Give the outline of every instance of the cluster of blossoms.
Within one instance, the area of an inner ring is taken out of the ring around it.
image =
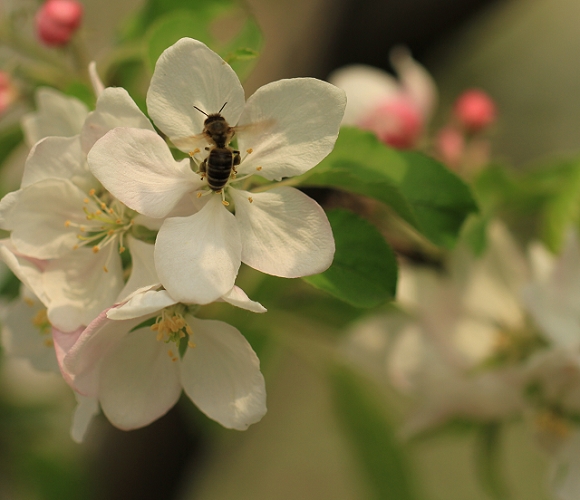
[[[401,430],[405,436],[414,436],[457,420],[481,423],[498,423],[520,416],[529,422],[540,446],[552,456],[552,487],[558,499],[577,499],[577,485],[580,469],[580,429],[578,422],[580,409],[580,239],[572,232],[560,256],[556,258],[539,244],[533,244],[526,259],[503,224],[495,223],[490,227],[488,248],[482,258],[475,258],[469,248],[458,247],[446,263],[447,273],[402,262],[397,298],[401,306],[399,313],[371,317],[356,326],[349,339],[347,352],[365,358],[367,367],[371,358],[376,359],[375,374],[387,377],[392,385],[415,400],[415,405]]]
[[[318,164],[333,148],[345,107],[345,93],[328,83],[306,78],[279,81],[264,86],[245,102],[243,89],[234,71],[216,54],[196,39],[182,39],[163,53],[156,66],[147,97],[149,115],[173,146],[157,133],[153,125],[122,88],[103,88],[92,66],[91,71],[98,102],[91,113],[78,101],[46,89],[38,94],[39,111],[24,120],[23,126],[33,147],[27,159],[20,189],[5,196],[0,203],[0,227],[11,232],[0,248],[0,255],[24,285],[19,304],[10,311],[5,325],[14,352],[25,352],[34,343],[35,365],[44,369],[57,363],[64,378],[75,391],[79,402],[73,426],[73,437],[79,440],[99,406],[113,424],[125,430],[145,426],[165,413],[176,403],[182,389],[205,414],[227,427],[241,430],[260,420],[266,411],[265,386],[258,360],[249,343],[237,329],[220,321],[195,318],[199,306],[220,300],[260,314],[266,308],[250,299],[235,283],[241,262],[267,274],[291,278],[323,272],[332,262],[335,246],[329,223],[320,205],[294,188],[264,183],[301,174]],[[235,130],[240,159],[220,190],[208,186],[208,156],[217,145],[205,131],[205,117],[219,112]]]

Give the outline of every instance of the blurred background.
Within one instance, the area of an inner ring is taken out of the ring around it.
[[[78,446],[67,437],[74,400],[69,390],[57,376],[32,375],[24,362],[4,358],[0,362],[0,499],[216,499],[347,500],[370,498],[364,482],[336,421],[327,381],[308,360],[283,350],[265,370],[269,411],[262,422],[241,433],[216,428],[185,401],[151,427],[127,433],[113,428],[101,417],[91,428],[85,444]],[[331,71],[347,64],[364,63],[390,70],[388,52],[393,45],[404,44],[431,73],[438,85],[440,103],[433,127],[447,119],[454,99],[464,88],[481,87],[494,98],[500,111],[491,156],[523,168],[531,161],[553,153],[567,154],[580,151],[580,58],[580,1],[571,0],[251,0],[247,2],[263,31],[266,45],[257,65],[246,84],[247,96],[264,83],[283,78],[302,76],[325,78]],[[429,500],[483,500],[489,497],[481,490],[474,471],[473,436],[467,433],[430,439],[407,446],[422,495]],[[546,500],[547,465],[523,424],[510,425],[502,452],[513,500]],[[104,50],[118,21],[131,12],[140,2],[124,0],[85,0],[85,34],[94,53]],[[404,404],[392,396],[392,413],[395,420],[404,415]]]

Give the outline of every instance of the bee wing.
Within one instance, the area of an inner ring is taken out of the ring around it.
[[[236,134],[240,132],[245,133],[257,134],[264,133],[268,130],[273,127],[276,121],[272,118],[266,119],[255,122],[239,125],[232,127]]]
[[[208,143],[207,136],[203,133],[180,138],[172,139],[172,143],[180,150],[188,153],[198,149],[202,150]]]

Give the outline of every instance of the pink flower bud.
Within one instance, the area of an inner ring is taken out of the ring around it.
[[[361,128],[374,132],[381,141],[397,149],[405,149],[412,148],[416,143],[419,138],[423,128],[423,117],[420,111],[417,107],[410,99],[401,96],[394,99],[388,98],[372,109],[372,111],[362,118],[358,124]]]
[[[454,105],[454,114],[456,118],[465,129],[470,132],[477,132],[489,126],[496,118],[496,106],[492,99],[483,91],[476,89],[472,89],[466,91],[459,96]]]
[[[47,0],[38,11],[36,15],[36,23],[37,35],[44,44],[50,46],[61,46],[67,44],[80,25],[83,11],[82,6],[77,0]]]

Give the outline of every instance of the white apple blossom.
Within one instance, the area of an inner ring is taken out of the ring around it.
[[[353,125],[374,132],[380,140],[394,147],[403,149],[415,147],[420,139],[432,115],[437,99],[437,89],[434,80],[424,67],[414,61],[406,48],[397,47],[391,51],[391,62],[399,76],[398,80],[383,70],[365,65],[353,65],[338,69],[329,76],[329,82],[345,90],[348,101],[343,121],[344,125]]]
[[[322,272],[331,264],[334,252],[334,242],[327,218],[319,205],[296,189],[286,186],[248,190],[254,173],[271,181],[302,174],[320,162],[333,148],[345,106],[344,92],[331,85],[311,78],[284,80],[265,85],[245,102],[243,89],[234,71],[216,54],[200,42],[185,38],[166,50],[158,60],[147,97],[148,110],[156,125],[181,150],[190,154],[192,163],[199,166],[204,159],[204,146],[212,147],[203,133],[205,116],[220,111],[230,126],[236,126],[237,149],[241,150],[241,162],[219,195],[212,196],[205,177],[193,171],[189,160],[175,161],[164,140],[153,132],[131,128],[117,128],[100,139],[91,150],[88,157],[91,170],[108,190],[130,208],[149,217],[165,219],[156,240],[155,262],[162,283],[172,296],[181,301],[205,304],[214,301],[232,288],[241,262],[265,273],[283,277],[298,277]],[[203,205],[199,212],[187,217],[167,217],[183,196],[197,199]]]
[[[177,401],[183,388],[188,397],[208,416],[228,428],[244,430],[251,424],[259,421],[266,412],[264,380],[259,368],[259,361],[249,344],[237,329],[220,321],[198,319],[193,316],[191,307],[177,302],[166,291],[146,286],[131,296],[128,300],[104,311],[71,344],[71,337],[67,336],[55,337],[61,368],[66,380],[79,393],[98,400],[104,413],[113,424],[122,429],[132,429],[147,425],[167,412]],[[265,311],[260,304],[250,301],[241,289],[233,291],[239,306],[257,312]],[[155,319],[144,326],[143,322]]]

